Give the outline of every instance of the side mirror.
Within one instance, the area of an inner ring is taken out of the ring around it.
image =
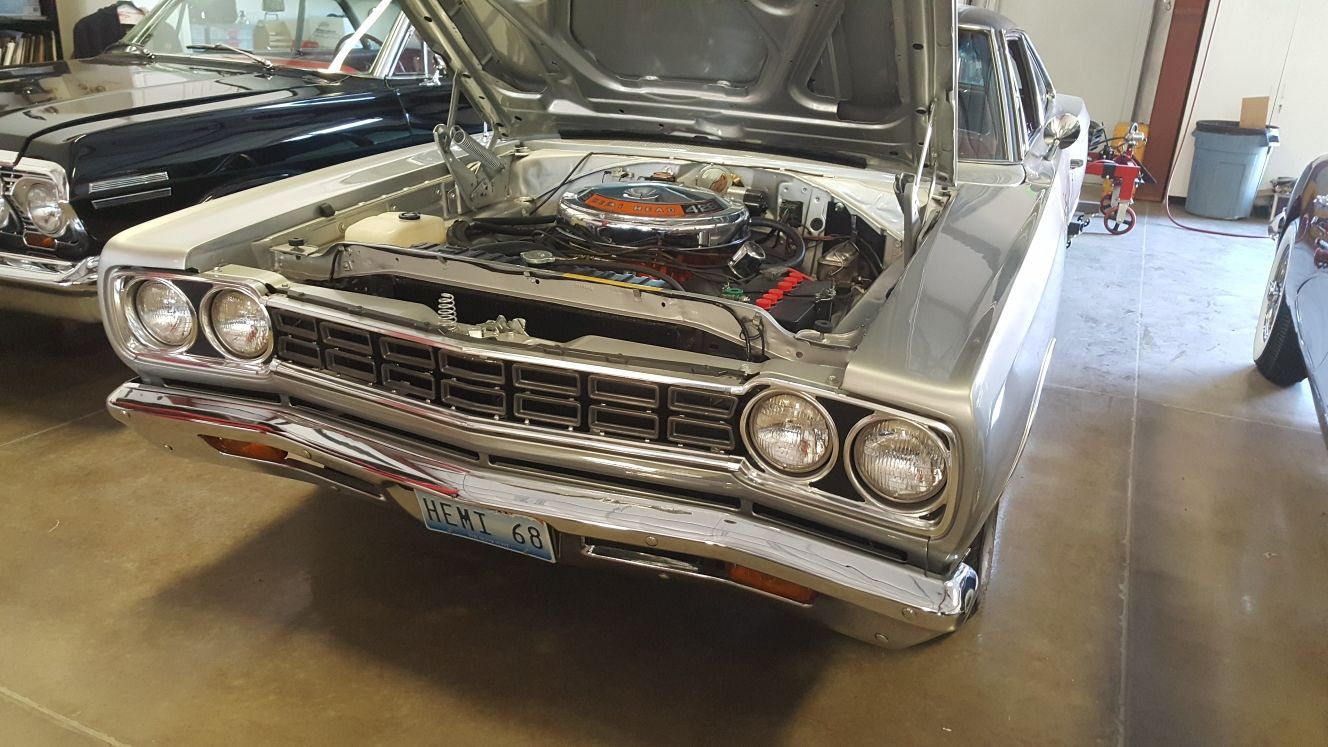
[[[1071,146],[1079,139],[1081,132],[1081,126],[1079,118],[1069,113],[1061,113],[1047,122],[1043,130],[1043,138],[1047,146],[1046,158],[1051,158],[1060,150]]]
[[[440,85],[449,75],[446,64],[443,58],[430,50],[426,46],[424,49],[424,71],[423,82],[427,85]]]

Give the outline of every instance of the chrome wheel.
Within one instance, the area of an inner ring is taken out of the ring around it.
[[[1253,352],[1256,359],[1262,355],[1272,335],[1285,293],[1285,278],[1290,255],[1289,248],[1291,241],[1290,235],[1285,235],[1279,245],[1266,287],[1260,311],[1258,327]]]

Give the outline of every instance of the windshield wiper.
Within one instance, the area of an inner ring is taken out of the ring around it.
[[[275,65],[269,60],[252,52],[228,44],[220,43],[214,43],[210,44],[190,45],[186,48],[192,50],[215,51],[225,51],[241,55],[263,66],[266,72],[271,73],[275,70]]]
[[[106,48],[106,52],[119,48],[141,57],[150,62],[155,61],[156,57],[155,53],[148,49],[144,44],[137,42],[117,41]]]

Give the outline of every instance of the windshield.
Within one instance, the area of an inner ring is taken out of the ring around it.
[[[164,0],[124,38],[123,44],[132,50],[163,54],[247,60],[246,56],[221,48],[189,49],[197,46],[226,45],[256,54],[280,66],[353,73],[370,71],[401,12],[393,0]]]

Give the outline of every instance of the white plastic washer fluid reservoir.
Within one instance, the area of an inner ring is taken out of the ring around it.
[[[411,212],[389,212],[368,217],[353,224],[346,230],[345,241],[349,243],[378,244],[403,247],[408,247],[423,244],[444,244],[450,221],[436,216]]]

